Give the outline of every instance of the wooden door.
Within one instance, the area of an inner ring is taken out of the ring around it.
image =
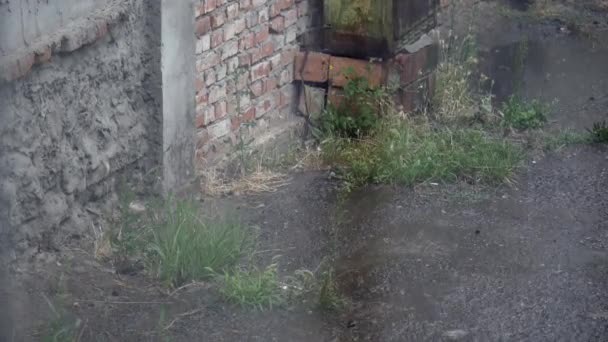
[[[329,50],[343,50],[331,52],[348,54],[366,53],[371,56],[388,51],[373,51],[381,48],[388,50],[392,44],[394,31],[393,24],[393,0],[324,0],[324,19],[325,27],[328,32]],[[365,48],[371,51],[364,52]]]

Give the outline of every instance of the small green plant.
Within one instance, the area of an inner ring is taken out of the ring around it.
[[[376,127],[382,114],[383,101],[388,97],[385,89],[376,87],[376,88],[370,86],[366,78],[355,75],[353,69],[348,69],[345,74],[349,80],[344,88],[344,94],[343,99],[338,105],[330,104],[321,117],[320,127],[322,136],[336,136],[354,138],[359,138],[367,135]]]
[[[252,147],[253,139],[245,140],[245,135],[244,130],[250,127],[255,127],[256,123],[254,122],[245,122],[240,124],[237,134],[237,141],[235,145],[234,144],[234,149],[238,157],[240,164],[241,171],[241,175],[247,174],[251,167],[248,157],[252,154]]]
[[[601,121],[603,122],[597,122],[593,124],[592,128],[588,129],[588,131],[592,137],[593,141],[597,143],[608,143],[608,125],[606,121]]]
[[[518,95],[511,95],[503,105],[502,110],[504,126],[520,130],[535,129],[542,127],[547,122],[547,115],[550,110],[549,106],[535,99],[529,102]]]
[[[116,259],[124,259],[137,253],[142,247],[142,236],[145,232],[141,227],[141,214],[133,212],[130,208],[131,203],[135,200],[135,194],[129,188],[125,181],[121,181],[119,200],[119,215],[118,220],[112,232],[111,239],[111,244],[114,250]]]
[[[286,277],[286,296],[290,302],[303,302],[313,303],[314,306],[324,311],[342,311],[348,304],[347,299],[342,296],[336,283],[333,268],[322,272],[314,272],[307,270],[301,270],[295,271],[293,276]]]
[[[277,264],[272,264],[262,270],[253,266],[246,270],[238,269],[231,273],[229,272],[224,275],[223,281],[223,285],[220,289],[221,294],[230,302],[237,304],[244,308],[248,308],[262,311],[266,309],[271,309],[275,306],[282,304],[284,300],[278,280]]]
[[[208,279],[216,272],[223,272],[232,269],[252,247],[251,233],[237,222],[227,220],[219,222],[212,222],[201,218],[194,202],[189,200],[169,200],[165,206],[165,210],[154,217],[150,223],[151,234],[147,236],[145,257],[148,265],[159,278],[169,286],[178,286],[189,281]]]
[[[341,294],[338,287],[333,270],[329,270],[323,274],[318,294],[318,305],[321,310],[333,312],[340,311],[347,305],[347,301]]]

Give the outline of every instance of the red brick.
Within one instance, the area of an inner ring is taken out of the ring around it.
[[[238,130],[240,128],[240,124],[241,122],[239,117],[233,117],[230,119],[231,123],[231,129],[233,132]]]
[[[287,9],[293,6],[294,4],[294,0],[279,0],[278,3],[279,3],[282,10]]]
[[[256,114],[256,108],[254,107],[252,107],[250,108],[244,112],[241,118],[243,122],[249,122],[255,120]]]
[[[240,34],[242,32],[246,29],[246,23],[245,19],[241,18],[234,21],[235,31],[236,34]]]
[[[301,52],[296,55],[295,61],[294,72],[295,80],[303,80],[305,81],[322,83],[328,81],[329,72],[330,56],[326,54],[311,52],[305,53]]]
[[[270,32],[273,33],[278,33],[282,32],[285,28],[285,19],[283,16],[279,16],[271,20],[270,25]]]
[[[233,117],[231,120],[231,127],[232,131],[235,131],[239,129],[242,123],[245,123],[254,121],[256,116],[256,109],[255,107],[251,107],[246,110],[245,110],[241,116]]]
[[[283,51],[281,55],[281,63],[283,66],[288,65],[294,63],[294,60],[297,53],[297,49],[293,48],[292,49],[288,49]]]
[[[196,104],[199,105],[206,105],[208,102],[208,95],[206,94],[200,94],[196,95]]]
[[[204,88],[204,81],[200,75],[197,75],[195,81],[196,91],[197,93],[201,92]]]
[[[255,33],[255,43],[256,45],[261,43],[265,41],[269,38],[269,29],[268,25],[261,25],[261,27],[259,31]]]
[[[108,27],[107,22],[103,21],[101,21],[96,24],[97,28],[96,35],[95,39],[97,40],[105,36],[108,32]]]
[[[351,77],[363,77],[367,79],[370,86],[375,87],[380,86],[383,82],[384,77],[382,64],[376,63],[371,63],[368,61],[349,58],[337,57],[332,56],[330,59],[330,68],[329,75],[331,86],[341,87],[345,86]],[[354,75],[350,75],[348,74],[350,70],[354,71]]]
[[[296,22],[297,24],[298,16],[297,11],[295,8],[285,12],[283,16],[284,16],[284,26],[287,27],[294,25]]]
[[[271,42],[266,42],[260,49],[261,53],[264,58],[268,57],[272,55],[274,51],[274,44]]]
[[[264,93],[267,93],[277,88],[278,83],[276,77],[270,77],[264,80]]]
[[[256,98],[260,96],[264,93],[264,85],[262,81],[258,81],[251,84],[250,87],[251,94],[253,95],[253,98]]]
[[[255,63],[260,60],[270,56],[273,54],[274,50],[274,45],[272,42],[268,42],[264,44],[259,48],[252,51],[252,63]]]
[[[395,61],[400,71],[400,80],[401,84],[408,84],[418,79],[427,73],[430,72],[433,66],[433,57],[435,46],[428,46],[412,54],[400,54],[395,57]]]
[[[203,15],[204,11],[204,4],[194,5],[195,15],[195,19]]]
[[[211,26],[212,28],[211,22],[211,18],[208,16],[200,18],[196,20],[196,33],[198,37],[202,36],[207,33],[211,31]]]
[[[289,87],[285,87],[281,88],[280,93],[280,98],[278,108],[283,108],[290,105],[292,103],[293,93],[293,88],[288,86]]]
[[[198,59],[197,63],[196,68],[199,73],[209,69],[209,68],[213,67],[219,63],[220,61],[220,56],[214,51],[209,51],[203,54],[202,53],[201,58]]]
[[[206,129],[200,129],[197,133],[197,149],[201,149],[204,146],[210,141],[210,138]],[[197,153],[199,152],[201,151],[197,151]]]
[[[255,34],[253,33],[249,33],[242,35],[239,41],[239,49],[242,51],[249,49],[253,47],[255,43]]]
[[[195,121],[196,128],[201,128],[205,126],[205,115],[203,114],[197,114],[196,119],[196,123]]]
[[[260,102],[256,108],[256,118],[258,118],[262,116],[268,112],[273,108],[273,104],[271,100],[271,98],[269,98],[262,101]]]
[[[243,54],[238,56],[239,60],[239,65],[242,66],[249,66],[252,64],[251,61],[251,54],[247,53],[245,53]]]
[[[268,21],[269,17],[269,13],[268,8],[262,8],[258,13],[258,22],[261,23],[265,23]]]
[[[215,119],[217,120],[226,116],[227,114],[227,110],[226,101],[221,101],[215,104]]]
[[[240,0],[239,5],[240,9],[243,10],[247,10],[251,8],[251,0]]]
[[[224,40],[223,34],[223,30],[221,29],[214,31],[211,36],[211,48],[214,48],[222,44]]]
[[[208,13],[216,9],[216,0],[204,0],[204,13]]]
[[[281,12],[280,4],[278,2],[270,6],[269,14],[270,18],[273,18],[279,15]]]
[[[52,50],[50,46],[45,46],[45,47],[35,52],[35,64],[41,64],[49,62],[51,58],[52,54]]]
[[[223,25],[225,21],[225,16],[223,12],[214,12],[211,16],[211,24],[212,28],[217,28]]]
[[[270,72],[270,63],[268,62],[261,62],[251,67],[251,81],[255,81],[268,76]]]
[[[237,17],[238,17],[239,11],[239,6],[237,3],[233,3],[233,4],[228,5],[226,9],[227,19],[231,20]]]

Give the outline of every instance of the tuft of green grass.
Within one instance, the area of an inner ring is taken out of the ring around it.
[[[592,128],[591,128],[587,130],[591,136],[593,141],[593,142],[600,143],[608,143],[608,124],[605,120],[601,122],[597,122],[593,124]]]
[[[497,140],[478,130],[470,129],[432,129],[427,126],[416,125],[401,121],[387,122],[375,134],[364,140],[333,139],[323,144],[324,157],[339,166],[343,176],[348,186],[355,187],[369,183],[383,183],[407,185],[429,181],[454,181],[458,179],[465,179],[476,182],[489,183],[497,183],[508,179],[523,158],[521,149],[506,141]]]
[[[147,235],[145,258],[150,269],[166,284],[170,286],[178,286],[187,282],[207,279],[213,276],[214,272],[225,272],[236,266],[241,259],[253,246],[250,232],[237,222],[229,220],[218,222],[212,222],[201,218],[195,203],[190,200],[177,200],[173,202],[169,200],[162,212],[150,221],[150,229],[151,233]]]
[[[270,309],[285,302],[282,294],[278,278],[277,268],[277,264],[272,264],[262,270],[255,267],[244,270],[237,270],[232,273],[225,273],[223,280],[223,285],[220,289],[220,292],[227,301],[237,304],[244,308],[248,308],[262,311],[266,309]]]
[[[517,95],[511,95],[503,105],[502,110],[504,126],[520,130],[535,129],[542,127],[547,122],[547,115],[550,110],[549,106],[535,99],[529,102]]]
[[[584,144],[593,143],[593,137],[591,134],[572,132],[563,132],[555,136],[547,136],[544,145],[544,150],[558,150],[564,147],[569,145]]]

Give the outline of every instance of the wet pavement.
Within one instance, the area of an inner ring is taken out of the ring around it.
[[[115,302],[74,306],[74,310],[89,326],[82,340],[103,341],[407,341],[608,341],[608,145],[576,145],[527,160],[510,184],[495,188],[458,184],[427,184],[412,188],[369,186],[341,198],[338,193],[339,184],[322,171],[293,174],[290,184],[276,193],[205,200],[203,206],[209,213],[228,212],[241,216],[245,223],[259,228],[260,248],[268,259],[279,254],[280,275],[289,275],[299,269],[315,270],[323,262],[331,261],[340,293],[352,303],[346,311],[331,314],[308,308],[278,308],[263,313],[240,310],[221,301],[208,288],[194,289],[169,298],[137,276],[116,279],[99,265],[99,272],[78,274],[78,260],[65,275],[75,283],[69,286],[71,299],[109,297]],[[560,30],[558,24],[523,26],[488,17],[489,30],[481,30],[481,69],[497,81],[494,90],[499,101],[513,92],[518,47],[526,33],[528,50],[523,68],[522,89],[526,95],[547,100],[559,99],[550,118],[549,130],[568,129],[582,131],[594,122],[608,118],[608,50]],[[158,323],[165,309],[169,321]],[[170,328],[157,330],[175,319]],[[111,296],[117,288],[120,292],[117,298]],[[167,308],[155,304],[168,302]]]

